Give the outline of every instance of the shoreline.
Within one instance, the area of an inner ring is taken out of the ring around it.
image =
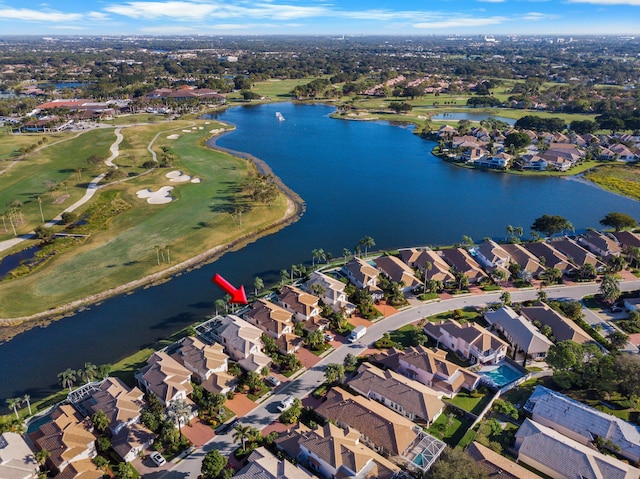
[[[0,318],[0,343],[11,340],[16,335],[38,326],[43,327],[53,321],[74,315],[89,306],[94,305],[106,299],[123,294],[129,293],[141,287],[148,287],[169,281],[175,276],[192,270],[215,261],[228,252],[236,251],[264,236],[274,233],[298,220],[304,213],[307,206],[301,197],[282,182],[280,178],[274,175],[270,167],[265,161],[247,153],[237,152],[217,146],[214,141],[222,135],[215,135],[204,142],[207,147],[239,157],[251,162],[264,174],[273,174],[275,182],[280,190],[285,196],[287,203],[287,208],[283,216],[272,224],[242,236],[228,243],[222,244],[200,253],[184,261],[159,272],[151,274],[108,290],[88,296],[54,308],[31,315],[14,318]]]

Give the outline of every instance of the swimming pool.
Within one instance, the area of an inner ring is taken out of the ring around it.
[[[481,370],[477,373],[482,376],[483,381],[492,387],[501,388],[506,385],[525,375],[505,363],[503,363],[496,367],[492,367],[488,370]]]

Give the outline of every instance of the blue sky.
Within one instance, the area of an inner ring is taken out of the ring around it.
[[[60,34],[84,35],[107,34],[213,34],[217,35],[250,34],[382,34],[422,35],[441,34],[551,34],[560,36],[586,34],[640,34],[640,0],[265,0],[55,0],[41,3],[21,0],[0,0],[0,35],[21,34],[51,35]]]

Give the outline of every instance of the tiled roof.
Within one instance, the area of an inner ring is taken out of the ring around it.
[[[151,442],[155,438],[155,434],[149,430],[143,425],[139,423],[135,423],[122,429],[117,436],[111,439],[113,449],[120,457],[124,459],[126,455],[130,453],[132,449],[141,447]]]
[[[253,303],[251,309],[244,314],[244,318],[254,321],[259,328],[267,332],[271,332],[277,336],[281,335],[286,327],[291,325],[292,321],[292,314],[283,308],[263,299],[259,299]]]
[[[142,376],[150,389],[162,402],[166,404],[174,398],[180,392],[184,392],[185,396],[191,393],[193,389],[190,382],[191,376],[191,372],[164,352],[155,352],[147,361],[147,365],[140,371]]]
[[[223,350],[223,346],[219,344],[209,345],[205,344],[198,338],[190,336],[184,339],[179,350],[179,354],[183,362],[193,367],[202,381],[210,370],[218,370],[225,367],[228,357]]]
[[[618,453],[635,461],[640,460],[640,427],[576,401],[567,396],[538,385],[526,404],[526,408],[531,411],[534,419],[551,427],[563,428],[572,433],[576,438],[581,437],[586,442],[591,442],[598,436],[619,447]]]
[[[542,477],[525,468],[479,443],[474,441],[467,449],[466,451],[486,472],[489,477],[498,477],[501,479],[538,479]]]
[[[526,249],[538,258],[544,258],[544,266],[547,268],[555,267],[563,271],[569,267],[570,263],[567,257],[552,246],[546,242],[531,242],[524,245]]]
[[[510,337],[513,345],[529,354],[542,353],[546,353],[553,343],[545,336],[529,321],[515,312],[510,307],[505,305],[497,310],[484,312],[484,316],[488,323],[492,325],[496,325]]]
[[[452,249],[445,249],[441,251],[441,253],[446,262],[450,264],[453,269],[457,272],[462,272],[469,277],[469,280],[478,281],[487,277],[486,273],[482,270],[480,266],[464,248],[454,248]]]
[[[368,438],[372,443],[394,455],[402,455],[409,446],[416,438],[416,434],[413,430],[414,424],[406,418],[392,411],[375,401],[359,396],[354,396],[341,389],[335,388],[327,393],[326,400],[315,410],[318,414],[330,420],[352,427]]]
[[[554,336],[558,342],[562,341],[569,340],[582,344],[592,341],[592,338],[573,321],[563,316],[542,302],[532,306],[522,307],[520,311],[530,322],[537,321],[551,328]]]
[[[348,383],[352,388],[366,396],[373,392],[401,406],[404,410],[430,422],[441,412],[445,405],[440,399],[441,394],[434,390],[416,381],[409,379],[390,370],[384,371],[368,363],[363,363],[356,374]]]
[[[452,320],[448,320],[441,323],[430,322],[425,325],[424,329],[427,334],[435,338],[442,338],[444,329],[451,337],[462,339],[466,343],[475,346],[479,351],[484,352],[490,350],[496,351],[508,344],[490,332],[473,323],[468,323],[464,325]]]
[[[311,284],[319,284],[326,290],[333,290],[339,292],[343,292],[346,285],[342,282],[323,273],[316,271],[311,274],[309,280],[306,284],[306,289],[310,289]]]
[[[347,272],[348,272],[358,281],[365,284],[372,278],[377,278],[380,272],[375,268],[365,261],[357,257],[353,257],[344,267]]]
[[[403,282],[406,287],[413,287],[422,283],[415,277],[413,270],[406,265],[401,260],[394,256],[382,256],[374,260],[377,267],[388,276],[391,280],[399,283]]]
[[[586,264],[591,264],[597,268],[605,267],[603,263],[597,259],[595,255],[581,246],[570,238],[565,237],[551,240],[551,244],[559,251],[569,258],[578,266],[582,266]]]
[[[292,310],[303,315],[308,316],[312,313],[314,309],[318,307],[319,299],[318,297],[305,292],[294,286],[287,285],[282,288],[281,293],[277,295],[278,300],[281,304],[285,304]]]
[[[544,270],[537,257],[522,246],[518,244],[505,244],[501,247],[511,256],[511,261],[519,265],[520,265],[522,271],[527,270],[535,277]]]
[[[605,456],[596,450],[581,444],[549,428],[535,422],[527,418],[516,433],[516,447],[518,451],[518,458],[521,462],[542,464],[562,477],[592,479],[636,479],[640,477],[640,470],[610,456]]]
[[[248,464],[233,476],[237,479],[313,479],[312,475],[301,468],[283,459],[279,459],[263,447],[254,450],[248,458]]]
[[[118,424],[125,424],[134,421],[139,417],[143,404],[143,392],[136,387],[130,390],[121,380],[117,378],[109,377],[100,385],[99,390],[93,393],[83,404],[84,407],[94,413],[100,410],[104,412],[110,422],[110,428],[112,432],[116,430]]]
[[[35,478],[39,468],[34,455],[25,441],[19,434],[12,432],[5,432],[0,437],[0,477],[4,479],[30,479]]]
[[[63,405],[56,408],[51,415],[52,421],[45,424],[40,427],[35,441],[39,449],[47,449],[50,453],[49,460],[58,470],[64,462],[71,461],[88,450],[93,444],[96,438],[90,431],[92,427],[71,405]]]

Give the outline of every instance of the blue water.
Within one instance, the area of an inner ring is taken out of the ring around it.
[[[495,119],[506,123],[510,125],[515,125],[516,120],[509,118],[499,116],[491,115],[485,113],[477,112],[451,112],[449,113],[444,113],[435,115],[431,118],[434,120],[443,121],[441,120],[447,121],[456,122],[460,120],[479,121],[487,120],[490,117]]]
[[[6,256],[0,260],[0,279],[2,279],[6,274],[14,269],[24,262],[34,258],[36,253],[40,250],[40,246],[33,246],[11,255]]]
[[[598,226],[598,221],[611,211],[621,211],[640,219],[640,203],[612,194],[582,183],[556,178],[523,177],[464,169],[442,161],[430,153],[435,143],[420,138],[409,129],[380,122],[351,122],[328,118],[333,108],[322,105],[273,104],[244,108],[233,108],[218,116],[223,120],[234,123],[238,129],[217,140],[220,145],[252,154],[265,160],[284,181],[306,201],[307,210],[299,221],[276,233],[258,240],[239,251],[225,254],[220,260],[179,276],[164,284],[111,299],[69,318],[59,320],[45,328],[34,328],[0,346],[0,406],[4,406],[4,399],[29,394],[35,400],[57,388],[56,375],[67,368],[80,369],[86,361],[96,364],[111,363],[213,313],[215,300],[223,296],[210,280],[217,271],[234,284],[250,286],[257,275],[267,284],[279,281],[281,270],[300,263],[312,264],[312,250],[320,248],[339,256],[344,248],[351,249],[365,235],[373,237],[376,243],[375,249],[391,249],[405,246],[451,244],[468,235],[480,242],[486,236],[504,236],[506,224],[527,228],[543,212],[568,217],[578,230]],[[275,111],[281,111],[287,121],[277,121]]]
[[[478,374],[487,378],[496,386],[500,388],[523,376],[523,374],[509,366],[504,363],[497,368],[491,371],[485,372],[479,372]]]

